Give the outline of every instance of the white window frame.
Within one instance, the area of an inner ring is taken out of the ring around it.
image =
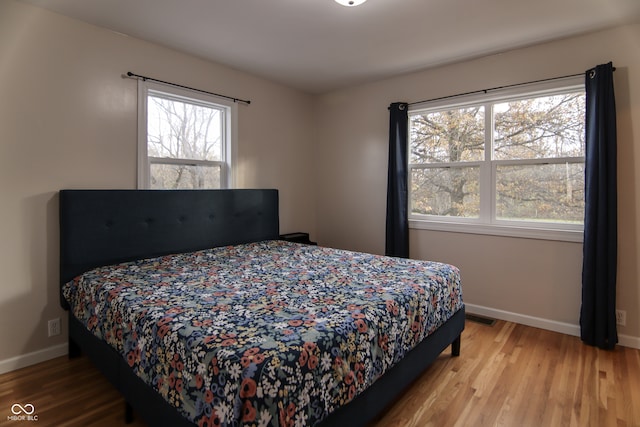
[[[140,79],[138,83],[138,138],[137,161],[137,189],[150,189],[150,167],[152,163],[196,166],[200,165],[213,166],[220,166],[221,173],[220,178],[220,189],[235,188],[235,162],[237,147],[237,103],[225,98],[196,91]],[[151,94],[160,94],[163,98],[199,104],[210,107],[221,109],[224,115],[223,124],[223,135],[224,141],[222,145],[223,161],[196,160],[192,159],[157,158],[148,156],[147,113],[148,96]]]
[[[497,219],[495,210],[496,202],[496,171],[498,166],[507,165],[523,165],[561,163],[584,163],[584,157],[518,160],[492,160],[493,124],[493,104],[503,102],[542,96],[547,96],[584,91],[584,76],[576,76],[494,90],[483,93],[462,96],[451,99],[444,99],[411,105],[408,110],[409,114],[424,113],[482,105],[485,107],[485,159],[480,161],[459,163],[447,163],[449,167],[463,166],[468,167],[477,165],[480,169],[480,213],[478,218],[468,218],[415,214],[409,208],[409,227],[415,229],[467,233],[574,242],[583,242],[584,224],[552,223],[542,223],[527,221]],[[411,181],[413,169],[434,167],[443,165],[417,164],[408,164],[409,207],[411,204]]]

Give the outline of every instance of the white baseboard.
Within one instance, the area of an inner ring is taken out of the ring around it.
[[[68,354],[68,346],[67,342],[62,344],[46,348],[41,350],[26,354],[3,360],[0,360],[0,374],[6,373],[42,362]]]
[[[561,333],[573,336],[580,336],[580,329],[579,325],[555,321],[491,308],[472,304],[465,303],[466,310],[468,313],[507,321]],[[618,345],[633,348],[640,349],[640,337],[618,334]]]

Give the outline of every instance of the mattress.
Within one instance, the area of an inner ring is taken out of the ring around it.
[[[394,258],[274,240],[172,255],[97,268],[77,277],[63,286],[63,294],[75,316],[95,335],[109,344],[124,358],[135,373],[196,425],[255,426],[277,425],[282,426],[314,425],[336,409],[352,400],[395,364],[424,338],[445,322],[463,306],[460,273],[456,267],[441,263]]]

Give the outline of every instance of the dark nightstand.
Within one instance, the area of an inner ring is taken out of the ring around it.
[[[310,241],[308,233],[300,232],[291,233],[283,234],[279,236],[281,240],[292,242],[305,244],[312,245],[317,245],[317,243]]]

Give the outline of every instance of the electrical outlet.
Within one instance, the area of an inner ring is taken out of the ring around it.
[[[48,321],[48,337],[51,337],[56,336],[61,334],[61,323],[60,318],[56,318]]]
[[[620,326],[626,326],[626,311],[624,310],[616,310],[616,324]]]

